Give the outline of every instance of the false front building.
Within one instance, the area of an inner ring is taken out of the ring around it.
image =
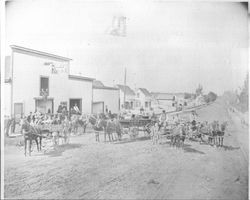
[[[75,104],[84,113],[92,113],[92,87],[94,79],[80,76],[71,75],[69,74],[70,68],[70,63],[71,59],[64,57],[44,52],[13,45],[11,48],[12,51],[11,56],[7,57],[5,76],[5,104],[4,109],[5,115],[19,117],[23,115],[27,115],[31,112],[37,110],[43,113],[47,112],[56,113],[59,106],[60,105],[66,106],[69,111]]]

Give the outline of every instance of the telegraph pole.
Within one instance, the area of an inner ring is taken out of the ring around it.
[[[124,82],[124,107],[125,109],[126,96],[126,69],[125,67],[125,71]]]

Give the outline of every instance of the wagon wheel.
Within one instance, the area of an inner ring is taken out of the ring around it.
[[[151,123],[149,123],[145,125],[143,129],[144,129],[144,135],[146,136],[150,136],[151,131],[151,127],[154,125]]]
[[[137,138],[137,137],[139,133],[138,128],[136,127],[131,127],[129,133],[131,139],[133,139]]]

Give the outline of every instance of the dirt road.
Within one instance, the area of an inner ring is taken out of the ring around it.
[[[240,127],[228,113],[227,109],[222,101],[218,101],[213,104],[198,111],[199,120],[212,120],[217,119],[223,121],[229,121],[230,125],[225,137],[225,148],[220,148],[212,147],[208,145],[190,141],[185,142],[184,149],[177,149],[170,147],[168,143],[164,143],[159,145],[153,145],[151,141],[141,136],[137,141],[131,141],[125,137],[122,142],[116,143],[95,143],[93,134],[88,134],[81,136],[71,138],[71,144],[67,145],[63,145],[54,150],[50,150],[44,153],[37,153],[34,148],[33,156],[24,158],[23,151],[20,147],[8,145],[5,148],[5,198],[23,198],[76,199],[136,199],[248,199],[248,142],[242,142],[248,140],[248,132],[246,128]]]

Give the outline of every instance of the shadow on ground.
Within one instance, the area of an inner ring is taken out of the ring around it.
[[[142,141],[150,140],[150,137],[146,136],[142,137],[140,137],[135,139],[131,139],[127,138],[126,139],[122,139],[122,141],[115,142],[112,144],[122,144],[135,142]]]
[[[229,151],[236,150],[240,149],[240,147],[226,146],[221,147],[226,151]]]
[[[202,154],[206,154],[203,152],[190,147],[184,147],[183,149],[185,153],[193,153]]]
[[[184,144],[184,146],[182,148],[185,153],[193,153],[202,154],[206,154],[204,152],[196,150],[197,149],[192,148],[190,144]],[[167,142],[162,142],[159,144],[164,145],[168,145],[173,148],[177,148],[174,146],[175,147],[171,146],[171,142],[169,141],[165,141]]]
[[[79,148],[83,147],[85,145],[81,144],[62,144],[64,145],[60,145],[51,150],[48,151],[43,154],[46,155],[47,155],[51,157],[55,157],[62,156],[62,153],[68,150]]]

